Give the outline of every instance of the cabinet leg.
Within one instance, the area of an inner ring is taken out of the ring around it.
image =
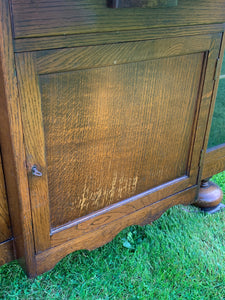
[[[211,214],[215,213],[225,208],[225,206],[221,202],[223,197],[223,193],[219,186],[208,180],[211,178],[207,178],[207,179],[202,180],[199,192],[199,196],[197,201],[194,205],[198,207],[204,212]]]

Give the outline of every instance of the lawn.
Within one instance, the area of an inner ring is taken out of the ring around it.
[[[0,299],[161,299],[225,299],[225,211],[212,215],[205,215],[197,212],[194,207],[177,206],[169,210],[159,219],[152,224],[143,227],[133,226],[125,229],[110,243],[100,248],[90,252],[85,250],[72,253],[59,262],[54,269],[34,279],[28,279],[23,272],[17,262],[12,262],[0,268]],[[225,193],[225,171],[212,178],[222,187]]]

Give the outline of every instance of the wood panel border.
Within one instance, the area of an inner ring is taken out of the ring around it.
[[[211,47],[212,40],[214,36],[212,33],[207,35],[202,35],[190,37],[173,38],[125,43],[101,45],[66,49],[43,51],[36,52],[36,61],[37,71],[39,75],[52,73],[63,72],[109,66],[155,59],[202,52],[208,51]],[[18,57],[21,54],[17,54]]]
[[[158,39],[179,37],[199,35],[216,33],[224,31],[225,24],[212,24],[214,25],[190,26],[182,27],[160,28],[156,28],[140,30],[119,31],[103,33],[92,33],[71,35],[67,35],[48,37],[24,38],[14,40],[14,48],[15,52],[22,52],[53,49],[68,48],[97,45],[117,43],[126,42],[141,41],[154,39]]]
[[[168,195],[177,194],[181,189],[185,190],[188,184],[188,176],[184,176],[179,178],[145,192],[111,205],[105,208],[81,218],[59,227],[52,229],[51,234],[51,247],[59,246],[61,244],[71,239],[77,238],[84,234],[97,229],[102,226],[117,220],[129,214],[136,213],[134,212],[138,210],[153,204],[163,199]]]
[[[3,164],[10,213],[17,257],[24,266],[28,274],[36,275],[36,267],[34,257],[34,248],[32,222],[30,204],[29,189],[27,179],[27,173],[25,159],[25,154],[23,142],[23,132],[22,128],[17,85],[16,71],[14,62],[14,58],[11,27],[11,23],[8,0],[0,0],[0,83],[1,81],[0,90],[0,140]]]
[[[28,179],[30,192],[32,215],[34,234],[35,246],[36,252],[42,251],[50,247],[50,225],[49,204],[48,189],[47,172],[45,154],[45,149],[44,132],[41,107],[41,97],[38,82],[38,77],[35,64],[34,53],[22,53],[16,56],[16,61],[18,84],[20,99],[20,103],[24,136],[25,143],[26,161],[28,172]],[[38,171],[42,173],[42,177],[37,177],[32,174],[32,169],[35,165],[37,167]]]
[[[207,152],[207,148],[213,114],[215,105],[216,97],[219,81],[219,76],[216,76],[221,73],[222,62],[225,46],[225,35],[223,31],[220,45],[220,49],[218,54],[213,79],[213,86],[211,96],[210,109],[208,115],[207,126],[204,141],[199,175],[199,185],[201,180],[210,177],[215,174],[220,172],[224,165],[224,160],[223,156],[225,151],[223,145],[209,149]],[[221,158],[221,163],[218,162]]]
[[[49,270],[54,267],[57,262],[70,253],[77,250],[84,249],[92,250],[105,244],[111,241],[120,231],[129,226],[135,224],[140,225],[144,225],[149,224],[160,217],[163,213],[171,207],[178,204],[182,204],[187,205],[193,203],[197,195],[197,187],[193,187],[186,190],[143,208],[139,209],[132,213],[126,215],[105,225],[101,226],[94,231],[88,232],[77,238],[66,241],[62,244],[45,251],[41,253],[36,256],[37,269],[37,273],[40,274]]]
[[[204,162],[203,167],[202,175],[202,179],[205,179],[210,177],[225,170],[225,144],[224,144],[208,149],[206,153]]]

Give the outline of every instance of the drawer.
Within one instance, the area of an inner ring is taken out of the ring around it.
[[[225,0],[216,1],[204,0],[197,1],[189,0],[140,0],[118,1],[123,8],[111,8],[107,5],[108,0],[68,0],[70,1],[56,0],[41,1],[35,0],[12,0],[12,10],[14,26],[14,34],[15,38],[61,35],[94,32],[106,32],[126,30],[131,30],[158,27],[181,26],[220,23],[224,22],[225,16],[224,6]],[[122,3],[131,3],[131,7],[127,7]],[[143,1],[144,5],[140,5]]]

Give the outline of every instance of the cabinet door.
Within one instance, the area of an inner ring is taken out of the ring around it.
[[[90,232],[124,216],[197,184],[200,158],[214,81],[213,76],[222,34],[199,35],[199,36],[143,41],[43,51],[20,53],[16,54],[16,60],[28,174],[36,252],[38,253],[51,247],[55,247],[69,240]]]

